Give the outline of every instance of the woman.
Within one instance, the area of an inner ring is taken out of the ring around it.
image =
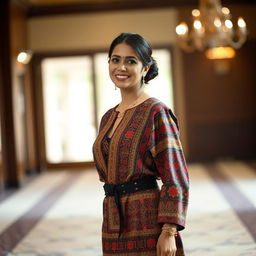
[[[122,99],[120,104],[106,112],[102,118],[98,136],[93,147],[94,158],[100,179],[104,184],[105,196],[103,204],[103,216],[102,235],[103,255],[138,256],[177,256],[184,255],[181,239],[178,231],[184,229],[188,200],[188,176],[184,157],[179,139],[178,125],[174,114],[161,102],[145,93],[143,85],[158,75],[157,64],[151,55],[152,51],[151,47],[145,39],[138,34],[124,33],[115,38],[109,49],[109,75],[116,87],[120,89]],[[160,190],[157,185],[156,178],[161,178],[163,184]]]

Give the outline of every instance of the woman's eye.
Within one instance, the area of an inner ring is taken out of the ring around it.
[[[130,64],[136,64],[136,61],[131,59],[132,60],[127,60],[127,63]]]
[[[119,61],[119,59],[117,58],[112,58],[111,61],[113,63],[118,63]]]

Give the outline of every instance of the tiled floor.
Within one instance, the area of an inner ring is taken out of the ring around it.
[[[95,170],[80,172],[47,172],[41,175],[28,185],[0,203],[0,256],[12,256],[101,256],[101,236],[100,238],[103,191],[102,185],[99,181]],[[243,162],[221,162],[213,164],[190,164],[189,168],[191,184],[190,201],[187,223],[187,228],[182,233],[187,256],[256,256],[256,166]]]

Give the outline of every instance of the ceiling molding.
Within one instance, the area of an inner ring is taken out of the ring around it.
[[[54,15],[61,15],[83,13],[97,12],[110,11],[129,10],[138,9],[148,9],[168,7],[178,7],[183,6],[194,7],[198,6],[198,0],[123,0],[121,1],[117,0],[99,1],[95,1],[75,2],[71,4],[67,4],[65,0],[61,5],[61,1],[59,1],[60,4],[38,5],[31,5],[30,1],[30,6],[27,12],[28,17],[45,16]],[[223,5],[230,4],[255,4],[256,0],[226,0],[221,2]],[[29,0],[23,0],[21,1],[29,3]]]
[[[120,1],[110,0],[103,2],[91,2],[68,4],[57,5],[39,6],[32,6],[29,11],[28,14],[29,17],[35,16],[54,15],[70,14],[79,13],[91,12],[114,11],[122,10],[143,9],[148,9],[166,7],[178,6],[191,5],[196,5],[198,0],[126,0]]]

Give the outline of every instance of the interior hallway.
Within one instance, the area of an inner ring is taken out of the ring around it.
[[[0,245],[1,251],[0,255],[17,256],[73,256],[77,255],[88,256],[101,256],[101,239],[100,235],[103,192],[102,185],[99,181],[95,170],[79,172],[46,172],[29,182],[24,188],[5,197],[1,198],[0,207]],[[256,256],[256,163],[236,162],[217,162],[213,164],[189,164],[191,185],[190,204],[186,230],[182,232],[185,246],[188,256]]]

